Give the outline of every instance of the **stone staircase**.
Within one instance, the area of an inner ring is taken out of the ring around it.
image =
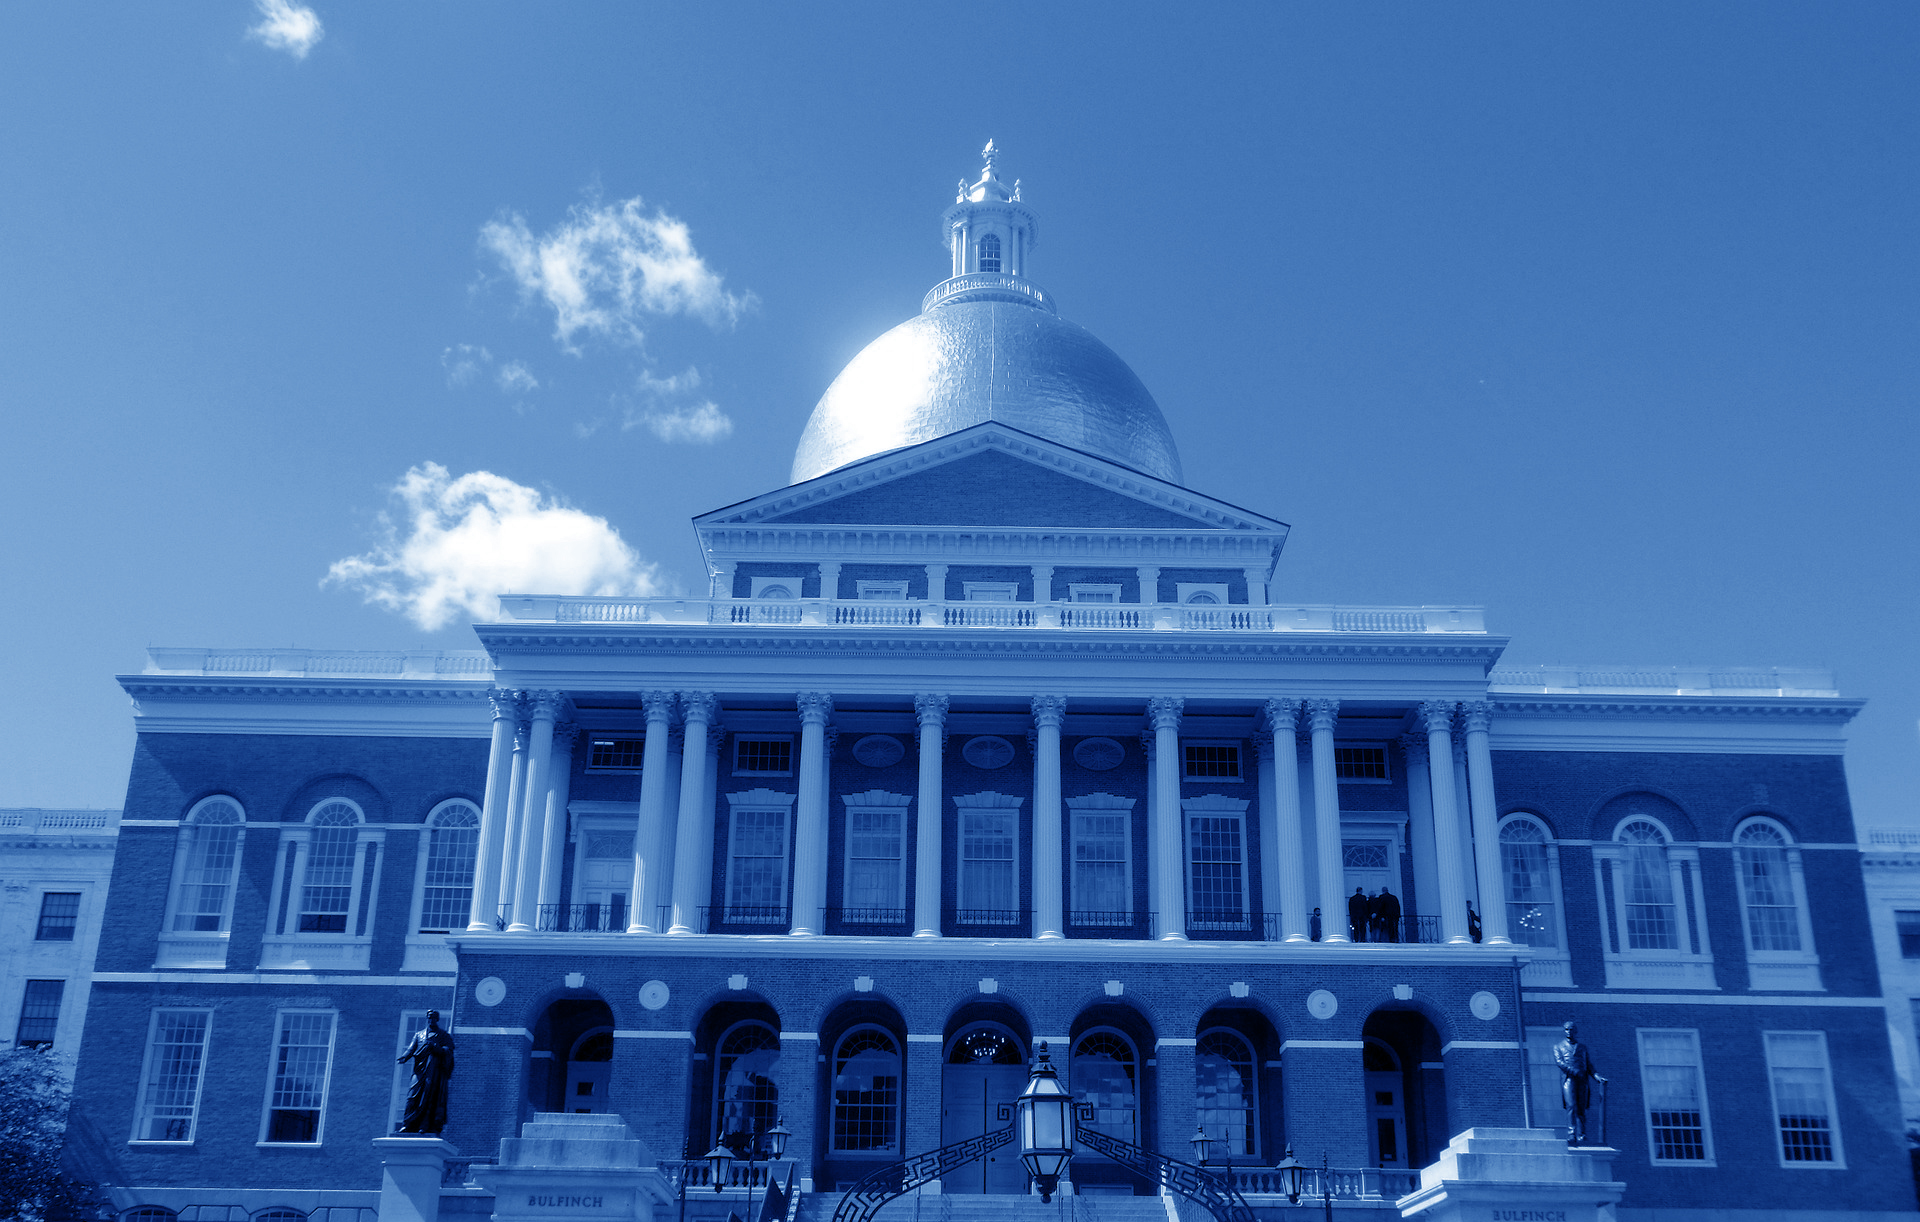
[[[1032,1195],[908,1194],[887,1203],[876,1215],[874,1222],[1171,1222],[1165,1205],[1160,1198],[1104,1194],[1057,1196],[1049,1204]],[[830,1222],[844,1194],[836,1192],[804,1193],[795,1222]]]

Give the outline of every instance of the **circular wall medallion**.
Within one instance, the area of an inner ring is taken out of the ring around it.
[[[997,769],[1011,763],[1015,754],[1012,744],[1004,738],[997,736],[977,736],[968,740],[962,749],[962,755],[967,762],[975,767],[985,770]]]
[[[1474,1016],[1485,1021],[1489,1021],[1497,1017],[1501,1011],[1501,1003],[1498,997],[1490,992],[1482,990],[1473,994],[1470,1000],[1470,1009]]]
[[[876,734],[863,737],[852,746],[852,754],[856,761],[868,767],[879,768],[890,766],[900,761],[906,751],[900,740],[890,735]]]
[[[1311,992],[1307,999],[1307,1009],[1314,1018],[1324,1021],[1334,1016],[1338,1009],[1338,999],[1329,991],[1321,989]]]
[[[507,995],[507,987],[500,978],[490,976],[478,982],[474,989],[474,997],[481,1005],[489,1007],[498,1005]]]
[[[664,981],[654,979],[643,984],[638,991],[638,1000],[647,1010],[658,1010],[664,1007],[670,999],[670,988]]]
[[[1078,765],[1088,770],[1103,771],[1117,767],[1125,758],[1125,747],[1115,739],[1104,737],[1082,739],[1073,749],[1073,757]]]

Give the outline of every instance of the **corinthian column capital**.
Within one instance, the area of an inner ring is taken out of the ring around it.
[[[535,690],[527,693],[529,714],[534,719],[554,720],[558,715],[566,700],[565,693],[555,690]]]
[[[1485,733],[1490,729],[1492,706],[1488,700],[1462,702],[1461,708],[1464,727],[1468,733]]]
[[[1158,696],[1149,699],[1147,703],[1147,715],[1154,730],[1170,729],[1178,730],[1184,706],[1184,699],[1176,697]]]
[[[1033,697],[1031,703],[1032,714],[1036,728],[1050,727],[1058,729],[1063,724],[1067,701],[1064,696],[1043,695]]]
[[[817,725],[824,726],[832,712],[832,699],[829,693],[821,692],[801,692],[796,695],[796,703],[803,725]]]
[[[518,718],[520,693],[513,690],[496,688],[490,690],[487,695],[492,708],[492,715],[495,720],[513,720]]]
[[[570,751],[576,742],[580,727],[577,722],[568,720],[556,722],[553,729],[553,745],[556,750]]]
[[[698,723],[704,725],[710,723],[715,717],[717,710],[717,700],[711,692],[681,692],[679,696],[684,722],[689,724]]]
[[[1419,707],[1419,714],[1426,729],[1430,733],[1437,731],[1451,731],[1456,702],[1443,700],[1431,700],[1422,703]]]
[[[1269,734],[1282,734],[1291,733],[1296,730],[1302,702],[1296,699],[1284,698],[1268,699],[1263,705],[1264,729]]]
[[[919,725],[923,730],[943,727],[949,706],[949,697],[943,694],[922,693],[915,696],[914,705]]]
[[[1305,706],[1310,728],[1315,733],[1332,730],[1338,717],[1339,703],[1336,699],[1318,698],[1306,702]]]
[[[1400,742],[1408,766],[1427,767],[1429,755],[1429,745],[1425,735],[1409,732],[1401,736]]]
[[[651,724],[657,721],[671,723],[674,703],[674,693],[670,691],[655,690],[642,693],[642,703],[647,721]]]

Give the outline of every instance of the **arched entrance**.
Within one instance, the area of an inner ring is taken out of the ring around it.
[[[608,1092],[611,1081],[613,1046],[612,1027],[595,1029],[582,1035],[574,1044],[567,1061],[564,1110],[575,1113],[603,1113],[609,1109]]]
[[[1012,1120],[1013,1103],[1025,1089],[1028,1075],[1028,1051],[1024,1037],[1002,1021],[977,1019],[966,1023],[947,1040],[942,1070],[942,1145],[949,1144],[1008,1126]],[[1016,1148],[1009,1144],[942,1178],[943,1193],[1024,1193],[1027,1178]]]
[[[549,1005],[534,1025],[528,1088],[528,1103],[535,1111],[600,1113],[612,1109],[608,1094],[611,1088],[613,1064],[613,1014],[607,1003],[596,996],[563,997]]]
[[[1370,1015],[1363,1026],[1363,1057],[1365,1101],[1371,1165],[1401,1168],[1423,1168],[1437,1157],[1449,1134],[1439,1033],[1426,1016],[1415,1010],[1381,1009]]]
[[[1368,1102],[1369,1165],[1402,1168],[1408,1165],[1405,1076],[1399,1058],[1390,1045],[1376,1038],[1368,1038],[1363,1051],[1365,1084]]]

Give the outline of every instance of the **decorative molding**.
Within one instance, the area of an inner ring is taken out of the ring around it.
[[[1518,716],[1569,718],[1573,717],[1684,718],[1700,717],[1777,719],[1798,718],[1845,724],[1865,706],[1864,699],[1828,698],[1652,697],[1636,695],[1616,697],[1577,697],[1544,696],[1537,699],[1505,697],[1491,701],[1493,710],[1503,718]]]
[[[1316,698],[1306,702],[1305,708],[1311,732],[1317,734],[1323,731],[1331,733],[1338,718],[1339,701],[1327,698]]]
[[[1426,731],[1430,734],[1439,731],[1452,732],[1456,702],[1447,700],[1429,700],[1420,704],[1418,714]]]
[[[1071,809],[1080,810],[1112,810],[1131,811],[1137,804],[1137,799],[1106,793],[1094,793],[1064,799],[1065,804]]]
[[[1067,697],[1054,695],[1042,695],[1032,697],[1031,707],[1035,728],[1050,727],[1058,729],[1063,725],[1067,707]]]
[[[1297,731],[1302,701],[1290,698],[1276,698],[1266,700],[1262,707],[1263,720],[1261,730],[1270,737],[1278,735],[1283,736]]]
[[[673,692],[664,690],[650,690],[640,693],[643,710],[649,726],[657,721],[671,726],[675,709],[675,697]]]
[[[1400,736],[1399,741],[1408,767],[1420,767],[1424,768],[1429,766],[1429,743],[1424,733],[1408,732]]]
[[[832,715],[833,703],[831,694],[824,692],[799,692],[795,698],[802,725],[813,725],[824,726]]]
[[[682,719],[685,724],[698,723],[707,724],[715,720],[718,709],[717,698],[710,692],[693,691],[679,693],[679,701],[682,712]]]
[[[488,691],[486,695],[491,707],[493,720],[512,720],[518,717],[519,693],[511,690],[495,688]]]
[[[552,741],[555,750],[570,752],[576,744],[581,728],[576,721],[567,720],[556,722],[553,728]]]
[[[1182,697],[1156,696],[1148,699],[1146,706],[1146,714],[1150,725],[1156,733],[1161,730],[1171,730],[1178,731],[1185,702]]]
[[[1492,716],[1492,705],[1486,700],[1465,701],[1460,705],[1462,721],[1466,734],[1489,732]]]

